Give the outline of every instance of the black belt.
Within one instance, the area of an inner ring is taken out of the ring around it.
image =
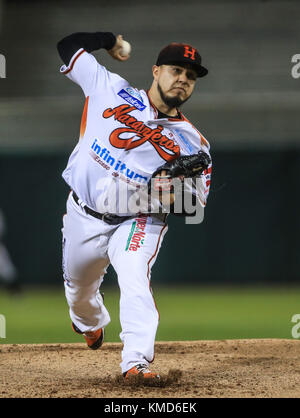
[[[86,213],[111,225],[117,225],[123,222],[128,219],[133,218],[130,216],[123,216],[125,217],[118,216],[114,214],[111,214],[107,212],[103,214],[100,213],[93,210],[87,206],[83,206],[83,207]],[[73,198],[76,203],[76,204],[80,206],[79,202],[79,198],[73,190],[72,194]]]

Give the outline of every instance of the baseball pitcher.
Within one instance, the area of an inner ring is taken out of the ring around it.
[[[121,367],[124,378],[140,373],[144,378],[159,379],[159,374],[149,371],[149,364],[154,360],[154,346],[159,317],[151,287],[151,270],[157,257],[167,230],[167,218],[169,213],[185,215],[185,210],[174,210],[179,195],[186,192],[204,209],[210,186],[211,164],[208,141],[186,118],[178,109],[189,98],[194,89],[197,78],[205,76],[208,71],[201,65],[201,57],[195,48],[186,44],[173,43],[162,49],[152,70],[154,80],[149,90],[138,90],[117,74],[110,72],[95,59],[91,52],[100,49],[106,49],[111,57],[122,62],[130,58],[128,43],[119,35],[107,32],[85,33],[80,32],[67,36],[57,44],[59,54],[64,64],[59,71],[81,87],[85,96],[85,104],[82,115],[79,140],[72,153],[62,176],[71,189],[67,202],[67,212],[63,219],[63,268],[65,289],[73,330],[82,335],[91,349],[99,349],[103,342],[105,327],[110,323],[110,317],[99,290],[108,265],[112,265],[117,274],[120,291],[120,320],[122,330],[120,336],[123,345]],[[176,188],[174,184],[184,185],[186,179],[191,180],[187,187]]]

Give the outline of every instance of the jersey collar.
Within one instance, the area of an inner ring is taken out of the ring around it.
[[[178,114],[178,118],[167,118],[167,120],[173,122],[184,121],[185,119],[185,118],[181,112],[177,109]],[[147,90],[146,93],[148,97],[149,102],[154,111],[155,115],[155,119],[158,119],[158,110],[151,100],[149,94],[149,90]]]

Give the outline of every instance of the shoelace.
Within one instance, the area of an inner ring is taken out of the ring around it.
[[[148,373],[150,373],[150,370],[149,370],[147,365],[143,364],[139,364],[141,365],[137,365],[136,368],[139,372]]]

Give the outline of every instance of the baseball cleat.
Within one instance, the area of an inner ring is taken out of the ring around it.
[[[103,343],[104,339],[104,330],[105,329],[101,328],[96,331],[91,331],[83,333],[83,332],[79,330],[73,322],[72,323],[72,328],[75,333],[83,335],[84,338],[87,344],[90,349],[95,350],[99,349]]]
[[[133,376],[142,375],[144,378],[149,379],[160,379],[160,377],[158,374],[151,372],[146,364],[139,364],[126,371],[128,372],[123,373],[124,378],[127,379],[131,376]]]

